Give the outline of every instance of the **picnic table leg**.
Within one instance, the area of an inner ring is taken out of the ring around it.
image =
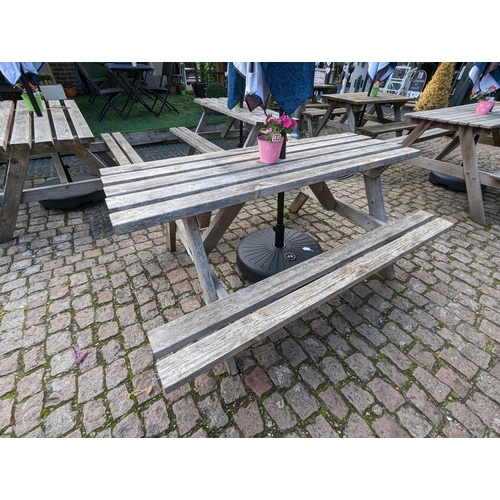
[[[322,117],[318,120],[318,123],[316,127],[313,132],[313,137],[317,137],[323,128],[336,106],[336,103],[332,101]]]
[[[63,164],[59,154],[57,153],[52,153],[51,156],[61,183],[62,184],[70,182],[67,175]]]
[[[64,146],[64,150],[65,149],[73,154],[84,163],[89,167],[93,174],[100,176],[100,168],[106,168],[106,163],[92,153],[89,149],[81,144],[76,145],[68,145]]]
[[[229,116],[221,131],[221,138],[225,138],[229,131],[233,125],[235,121],[235,118]]]
[[[206,304],[217,301],[220,295],[227,295],[227,292],[223,289],[222,285],[211,268],[207,258],[207,254],[205,250],[196,217],[192,216],[182,220],[182,223],[184,231],[185,243],[197,270]],[[235,375],[238,370],[234,358],[232,357],[226,360],[226,364],[228,371],[231,375]]]
[[[370,215],[382,221],[386,222],[387,218],[384,203],[381,174],[387,167],[382,168],[384,169],[378,169],[364,175],[365,188],[368,204],[368,210]],[[381,274],[390,279],[395,279],[395,272],[394,267],[392,264],[380,271]]]
[[[452,151],[458,147],[460,143],[460,139],[458,135],[457,136],[453,138],[447,146],[437,155],[432,159],[439,160],[440,160],[444,158]]]
[[[213,218],[208,229],[203,233],[203,243],[206,253],[209,254],[215,247],[244,205],[244,203],[240,203],[226,208],[220,209]]]
[[[354,108],[351,104],[347,103],[346,104],[346,114],[349,128],[349,132],[356,133],[356,114]]]
[[[169,222],[167,225],[167,245],[170,252],[174,252],[176,249],[176,222]]]
[[[203,112],[199,122],[195,131],[198,134],[204,131],[206,127],[208,121],[212,113],[212,111],[208,109],[204,108],[203,107]]]
[[[476,146],[474,139],[474,134],[471,128],[465,127],[459,127],[459,135],[463,164],[464,177],[466,185],[471,220],[480,224],[484,225],[486,222],[481,187]]]
[[[404,139],[401,144],[403,147],[407,147],[414,143],[431,125],[431,121],[423,121],[418,124],[416,128],[407,135]]]
[[[255,145],[256,140],[259,133],[259,126],[255,125],[251,129],[250,133],[248,135],[243,147],[249,147]]]
[[[5,179],[4,192],[0,209],[0,243],[6,242],[12,240],[14,233],[25,181],[30,153],[29,149],[13,151],[7,165],[7,169]]]

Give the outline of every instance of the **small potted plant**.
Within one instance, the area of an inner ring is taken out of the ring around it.
[[[495,102],[495,93],[497,89],[493,84],[484,90],[480,90],[480,89],[473,91],[469,98],[472,100],[478,100],[478,105],[475,114],[486,114],[491,111],[494,106]]]
[[[51,74],[47,73],[42,73],[40,74],[39,75],[39,84],[42,85],[52,85],[53,83],[53,78]]]
[[[77,91],[76,86],[74,83],[66,81],[61,82],[65,93],[67,97],[73,97],[77,95]]]
[[[45,108],[43,101],[43,94],[36,85],[29,81],[29,85],[32,93],[40,110],[44,112]],[[22,90],[21,96],[30,111],[35,111],[32,103],[30,99],[28,94],[22,84],[18,83],[14,87]]]
[[[284,113],[278,118],[274,118],[272,114],[267,115],[264,125],[264,128],[259,131],[264,135],[259,136],[258,140],[260,160],[264,163],[270,164],[275,163],[279,160],[284,138],[284,134],[288,134],[292,132],[293,128],[297,126],[297,121]]]
[[[185,95],[186,93],[186,89],[185,85],[182,82],[177,85],[177,93],[181,95]]]
[[[370,93],[370,97],[374,97],[377,96],[378,92],[379,92],[381,83],[380,81],[376,81],[373,85],[371,90]]]

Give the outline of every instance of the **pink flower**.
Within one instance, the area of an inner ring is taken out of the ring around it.
[[[294,126],[294,120],[291,118],[285,115],[284,114],[283,121],[283,127],[286,128],[290,128]]]

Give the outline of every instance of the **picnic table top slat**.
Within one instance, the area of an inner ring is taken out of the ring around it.
[[[8,142],[14,111],[14,105],[13,101],[0,101],[0,146],[5,152],[7,149]]]
[[[151,168],[147,179],[142,164],[137,164],[135,173],[114,168],[107,169],[102,178],[111,220],[116,231],[120,233],[211,211],[296,188],[341,177],[347,173],[363,172],[418,156],[417,150],[370,139],[354,134],[345,134],[332,140],[336,144],[328,146],[329,140],[296,141],[287,153],[287,159],[281,160],[279,166],[262,164],[258,159],[257,147],[248,148],[231,156],[226,152],[197,155],[197,159],[190,163],[176,158],[157,163],[158,175]],[[351,147],[340,144],[351,140]],[[116,180],[112,171],[116,171]]]

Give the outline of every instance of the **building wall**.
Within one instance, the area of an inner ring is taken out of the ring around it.
[[[84,93],[75,70],[73,62],[49,62],[50,71],[58,84],[64,81],[74,83],[77,88],[78,94],[82,94]]]

